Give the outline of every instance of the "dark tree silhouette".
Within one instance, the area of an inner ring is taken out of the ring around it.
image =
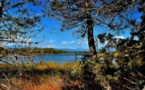
[[[43,26],[40,26],[40,24],[38,24],[41,20],[40,15],[37,15],[41,13],[40,7],[39,9],[38,6],[36,6],[34,1],[28,0],[0,0],[0,42],[1,44],[5,42],[6,43],[28,43],[27,40],[23,40],[30,38],[36,34],[37,32],[42,30]],[[22,38],[21,40],[17,40],[20,38]]]
[[[49,7],[46,12],[47,12],[49,16],[61,21],[62,22],[62,26],[61,31],[68,30],[73,30],[75,35],[78,37],[84,37],[87,35],[89,49],[92,61],[93,60],[97,60],[97,54],[95,45],[94,32],[94,27],[97,26],[104,27],[109,30],[119,31],[125,28],[128,28],[126,24],[124,23],[129,23],[124,20],[127,17],[124,17],[124,13],[130,5],[134,4],[137,1],[119,0],[106,0],[108,1],[102,0],[55,0],[49,1],[49,0],[47,1],[49,2],[45,3],[47,7]],[[118,20],[118,21],[115,20],[119,19]],[[123,23],[125,24],[122,24]]]

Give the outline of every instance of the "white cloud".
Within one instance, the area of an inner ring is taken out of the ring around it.
[[[85,40],[82,40],[78,42],[78,45],[84,44],[88,45],[88,41],[87,40],[83,41]]]
[[[70,41],[72,42],[68,42],[71,44],[72,44],[76,41]]]
[[[49,40],[49,44],[50,42],[51,44],[57,42],[54,40]]]
[[[3,44],[3,46],[11,47],[16,46],[25,46],[26,45],[27,46],[31,44],[32,43],[32,39],[30,37],[29,39],[23,38],[18,38],[20,39],[15,39],[14,42],[8,43],[10,42],[2,42]],[[25,43],[24,44],[24,42],[25,42]]]
[[[46,48],[53,48],[58,49],[67,48],[65,49],[69,48],[68,49],[72,48],[72,47],[68,45],[67,47],[65,46],[66,47],[59,45],[55,45],[49,44],[43,47]],[[44,46],[39,46],[42,47]]]
[[[125,39],[125,37],[123,36],[115,36],[115,38],[121,39]]]
[[[75,43],[75,41],[69,41],[71,42],[65,41],[63,41],[60,43],[64,45],[71,44]]]
[[[81,40],[80,42],[79,40],[78,45],[82,44]]]
[[[61,44],[67,45],[69,43],[66,41],[62,41]]]
[[[55,48],[57,46],[53,45],[48,45],[45,47],[50,48]]]
[[[5,40],[5,41],[2,41],[0,42],[1,45],[0,46],[6,47],[5,46],[11,47],[11,46],[23,46],[23,45],[30,45],[32,43],[32,39],[31,38],[21,37],[15,35],[10,35],[9,37],[8,36],[4,36],[6,39],[2,39]],[[6,42],[5,42],[6,41]],[[11,41],[11,42],[10,42]]]

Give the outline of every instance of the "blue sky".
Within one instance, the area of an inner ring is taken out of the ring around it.
[[[66,49],[78,49],[89,50],[88,47],[87,39],[86,37],[84,38],[76,38],[76,37],[72,35],[72,30],[68,30],[64,31],[63,32],[59,30],[61,27],[61,22],[58,21],[54,19],[47,18],[43,18],[42,21],[42,25],[46,25],[45,26],[44,30],[37,35],[37,37],[32,37],[27,40],[32,41],[41,41],[40,43],[36,45],[31,45],[35,47],[49,48]],[[109,30],[105,29],[107,28],[101,27],[94,27],[94,36],[95,36],[100,33],[108,32]],[[127,29],[123,31],[125,32],[124,33],[116,34],[115,37],[126,38],[130,36],[130,31],[131,30]],[[134,16],[133,14],[133,18],[138,20],[139,22],[140,20],[140,18],[141,14],[137,13]],[[99,48],[103,46],[102,44],[99,44]],[[8,46],[15,45],[13,44],[8,44]],[[21,39],[23,39],[22,37]]]
[[[53,48],[62,49],[66,48],[67,49],[77,49],[79,48],[88,50],[88,47],[87,38],[76,38],[76,37],[72,35],[72,31],[70,30],[69,30],[62,32],[59,30],[61,27],[61,22],[58,21],[54,19],[47,18],[43,18],[42,21],[42,25],[45,25],[45,27],[43,31],[38,34],[36,38],[34,37],[29,38],[28,40],[31,41],[43,41],[36,45],[33,45],[33,46],[49,48]],[[94,27],[94,34],[95,36],[100,33],[103,33],[107,31],[106,28],[100,27]],[[130,36],[130,30],[128,29],[123,31],[125,32],[124,33],[116,34],[115,37],[119,37],[126,38]],[[137,20],[140,21],[140,18],[141,14],[139,13],[134,13],[136,14],[132,15],[132,19],[133,18]],[[101,47],[104,45],[99,44],[99,47]],[[9,46],[13,45],[14,44],[9,44]]]
[[[55,21],[57,20],[51,19],[46,18],[44,19],[43,20],[43,24],[47,25],[46,26],[45,29],[41,32],[42,34],[40,35],[44,35],[44,39],[43,43],[39,43],[39,47],[43,47],[54,48],[62,49],[61,48],[73,49],[82,48],[84,49],[88,49],[87,40],[86,38],[76,38],[76,37],[72,35],[72,31],[68,30],[69,31],[63,31],[63,32],[59,30],[61,27],[61,22]],[[38,38],[33,39],[36,40],[38,40]]]
[[[76,37],[72,35],[72,30],[67,30],[62,32],[59,30],[61,27],[61,22],[58,21],[54,19],[47,18],[43,18],[42,23],[42,24],[46,26],[45,27],[43,31],[38,34],[40,35],[37,35],[37,38],[32,38],[32,41],[43,41],[38,44],[39,45],[35,45],[33,46],[42,47],[50,48],[65,49],[63,48],[70,49],[76,49],[80,48],[83,49],[88,50],[88,47],[87,38],[76,38]],[[129,29],[125,29],[123,33],[117,34],[114,36],[117,37],[126,38],[130,36],[130,31]],[[107,31],[107,29],[102,27],[94,27],[94,32],[95,36],[100,33],[103,33]],[[137,19],[135,20],[140,21],[140,18],[141,14],[139,13],[137,13],[133,15],[132,18]],[[99,43],[99,47],[101,47],[104,45],[100,44]],[[42,37],[43,35],[43,39]]]
[[[41,42],[36,46],[41,47],[54,48],[61,49],[65,49],[63,48],[70,49],[77,49],[79,48],[88,50],[88,45],[86,36],[85,38],[76,38],[76,37],[72,35],[72,31],[70,30],[61,32],[60,30],[59,30],[61,26],[61,22],[59,22],[55,20],[51,19],[46,19],[46,17],[43,21],[43,24],[47,24],[46,25],[45,29],[41,32],[40,37],[41,37],[42,34],[44,37],[42,44]],[[95,36],[99,33],[101,33],[106,32],[106,28],[96,27],[94,28],[95,34],[94,32]],[[125,37],[123,38],[129,37],[129,30],[125,30],[125,32],[124,33],[120,33],[120,35],[115,35],[115,37]],[[42,38],[34,38],[33,40],[36,41],[42,40]],[[99,47],[101,47],[104,45],[100,44],[99,43]],[[98,28],[100,29],[102,30],[98,30]]]

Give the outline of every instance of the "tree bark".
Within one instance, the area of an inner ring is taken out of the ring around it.
[[[0,18],[2,18],[3,10],[4,4],[4,0],[2,0],[0,3]]]
[[[85,8],[86,14],[85,12],[86,20],[87,29],[88,33],[87,31],[88,39],[88,44],[91,57],[91,60],[97,61],[97,54],[94,40],[94,35],[93,30],[94,24],[91,14],[91,8],[90,10],[91,6],[90,1],[88,0],[86,0],[85,5],[86,10]]]
[[[95,60],[96,62],[97,58],[97,54],[94,40],[94,36],[93,29],[92,20],[87,20],[88,36],[88,41],[89,49],[91,57],[91,60]]]
[[[91,14],[89,11],[86,15],[87,15],[87,21],[86,22],[88,31],[87,35],[88,33],[88,41],[89,49],[91,57],[91,60],[97,61],[97,54],[94,40],[94,36],[93,29],[94,23],[92,19]]]

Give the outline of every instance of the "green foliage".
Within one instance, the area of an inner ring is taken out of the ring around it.
[[[44,54],[50,54],[63,53],[69,53],[66,51],[60,50],[56,50],[52,48],[41,48],[33,47],[35,48],[28,47],[26,48],[19,48],[21,49],[15,48],[11,50],[14,50],[14,52],[22,55],[31,55]]]
[[[1,44],[3,47],[3,43],[9,43],[26,44],[31,44],[32,42],[27,43],[29,42],[25,39],[29,39],[33,36],[37,36],[35,34],[39,32],[43,29],[43,25],[40,25],[41,19],[40,15],[39,17],[38,15],[38,11],[41,12],[40,7],[39,9],[37,4],[37,6],[33,6],[32,4],[36,3],[28,0],[1,0],[0,3],[0,21],[1,19],[0,26],[1,30],[0,31],[0,38]],[[37,30],[34,28],[37,27]],[[37,10],[35,9],[36,7],[37,9]],[[21,37],[21,41],[20,39]]]
[[[104,34],[100,34],[97,36],[100,41],[100,43],[105,43],[105,37],[106,33],[102,33]]]
[[[99,49],[99,52],[102,53],[106,53],[106,48],[103,48]]]
[[[84,89],[89,90],[96,90],[101,89],[101,87],[97,81],[96,80],[96,74],[94,72],[94,68],[95,70],[94,66],[96,65],[96,62],[92,61],[86,61],[82,67],[82,72],[81,70],[82,73],[81,74],[82,78],[81,76],[82,83],[84,84]],[[97,69],[99,69],[98,67]]]
[[[32,75],[41,74],[39,75],[46,74],[50,74],[54,75],[59,73],[64,75],[64,74],[68,75],[68,78],[77,81],[81,81],[80,89],[85,90],[101,90],[105,89],[110,90],[125,90],[130,89],[140,90],[144,87],[145,83],[145,38],[145,6],[144,0],[107,0],[109,1],[101,0],[51,0],[47,2],[39,0],[33,1],[35,0],[13,0],[11,3],[11,0],[1,0],[0,13],[0,21],[1,19],[0,26],[1,30],[0,31],[0,41],[11,43],[12,42],[28,43],[25,41],[20,41],[14,40],[20,37],[26,37],[30,38],[31,35],[36,36],[32,33],[37,27],[37,31],[41,31],[43,28],[38,24],[41,20],[41,17],[37,16],[39,10],[37,10],[34,8],[41,9],[39,13],[43,12],[48,11],[50,16],[54,17],[62,22],[62,26],[61,31],[73,29],[76,36],[79,37],[85,37],[88,33],[88,39],[89,47],[91,47],[90,52],[92,56],[96,55],[94,39],[93,32],[94,26],[105,26],[105,28],[109,29],[116,31],[123,30],[128,28],[132,30],[131,37],[127,39],[116,40],[111,33],[103,33],[98,35],[98,40],[99,38],[100,43],[106,43],[104,48],[100,51],[104,53],[103,60],[98,60],[98,62],[87,60],[87,59],[82,63],[78,65],[64,64],[60,67],[57,63],[46,64],[42,62],[33,65],[29,64],[19,65],[12,65],[0,64],[0,76],[3,72],[10,77],[10,74],[14,75],[21,70],[21,73]],[[21,55],[27,55],[31,53],[35,54],[62,53],[66,53],[65,51],[59,50],[55,50],[52,48],[23,48],[14,50]],[[137,10],[142,13],[140,25],[138,24],[137,20],[133,20],[124,13],[129,12],[135,11]],[[111,53],[106,53],[106,49],[113,48],[117,49],[118,53],[115,58]],[[39,8],[36,6],[40,4],[50,6],[49,8]],[[7,50],[1,48],[0,54],[6,56]],[[138,37],[138,40],[135,40],[135,36]],[[33,7],[25,7],[31,5]],[[136,8],[130,8],[135,7]]]
[[[99,84],[99,83],[96,79],[97,76],[96,75],[95,71],[99,69],[98,66],[96,69],[97,63],[94,61],[85,61],[84,64],[82,64],[77,68],[72,71],[71,72],[70,76],[73,77],[73,80],[77,80],[81,81],[81,86],[80,84],[81,90],[99,90],[97,89],[102,90],[100,85]]]

